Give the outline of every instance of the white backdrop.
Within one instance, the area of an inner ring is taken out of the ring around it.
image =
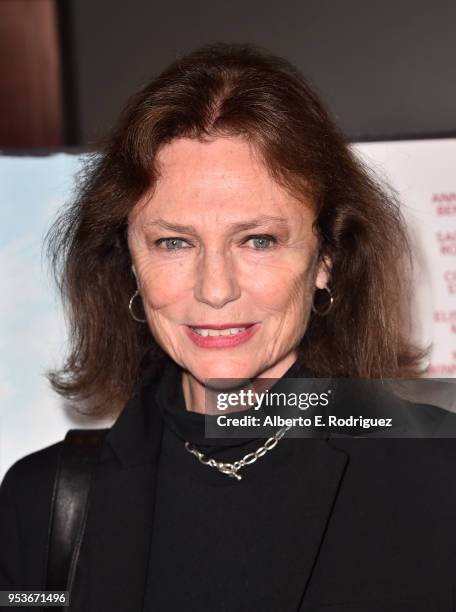
[[[415,276],[414,325],[416,338],[423,342],[432,344],[428,377],[445,378],[456,377],[456,139],[382,142],[357,144],[356,149],[368,165],[379,175],[389,182],[398,192],[402,205],[403,212],[407,220],[414,247]]]
[[[68,412],[63,403],[51,390],[43,374],[47,369],[59,366],[65,353],[65,329],[58,299],[41,252],[43,238],[57,211],[71,195],[74,175],[83,159],[66,153],[41,157],[0,157],[0,479],[14,461],[26,454],[62,439],[69,427],[102,426],[110,423],[84,422]],[[439,378],[456,377],[456,139],[380,142],[353,145],[356,151],[374,171],[393,185],[399,193],[414,242],[415,270],[414,326],[416,337],[424,342],[433,344],[428,376]]]

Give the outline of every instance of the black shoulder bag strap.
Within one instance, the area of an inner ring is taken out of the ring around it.
[[[79,554],[83,538],[87,513],[87,504],[93,470],[98,460],[99,452],[105,435],[108,429],[73,429],[68,431],[61,447],[56,473],[52,497],[48,539],[48,548],[45,589],[59,591],[66,590],[71,593]]]

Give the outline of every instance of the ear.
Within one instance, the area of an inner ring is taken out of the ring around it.
[[[318,266],[315,281],[315,286],[320,289],[325,289],[329,281],[332,266],[332,262],[329,256],[325,255],[325,256],[319,258]]]

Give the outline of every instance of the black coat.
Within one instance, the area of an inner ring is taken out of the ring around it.
[[[446,612],[456,611],[456,439],[360,439],[330,436],[326,439],[283,439],[280,444],[297,444],[304,454],[312,448],[312,463],[302,463],[302,502],[298,510],[301,523],[299,537],[302,544],[302,598],[296,609],[302,612]],[[85,539],[82,547],[71,609],[80,612],[142,612],[154,497],[154,483],[162,429],[161,413],[152,407],[153,386],[139,388],[107,435],[93,487]],[[2,484],[0,500],[0,590],[43,588],[50,504],[57,456],[61,442],[22,458],[9,469]],[[436,408],[431,418],[441,418],[443,412]]]

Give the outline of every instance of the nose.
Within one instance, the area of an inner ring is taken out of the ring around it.
[[[196,274],[196,279],[194,293],[195,299],[208,305],[214,308],[220,309],[226,304],[239,298],[240,296],[240,287],[237,280],[230,254],[219,250],[211,250],[204,253],[201,258]]]

